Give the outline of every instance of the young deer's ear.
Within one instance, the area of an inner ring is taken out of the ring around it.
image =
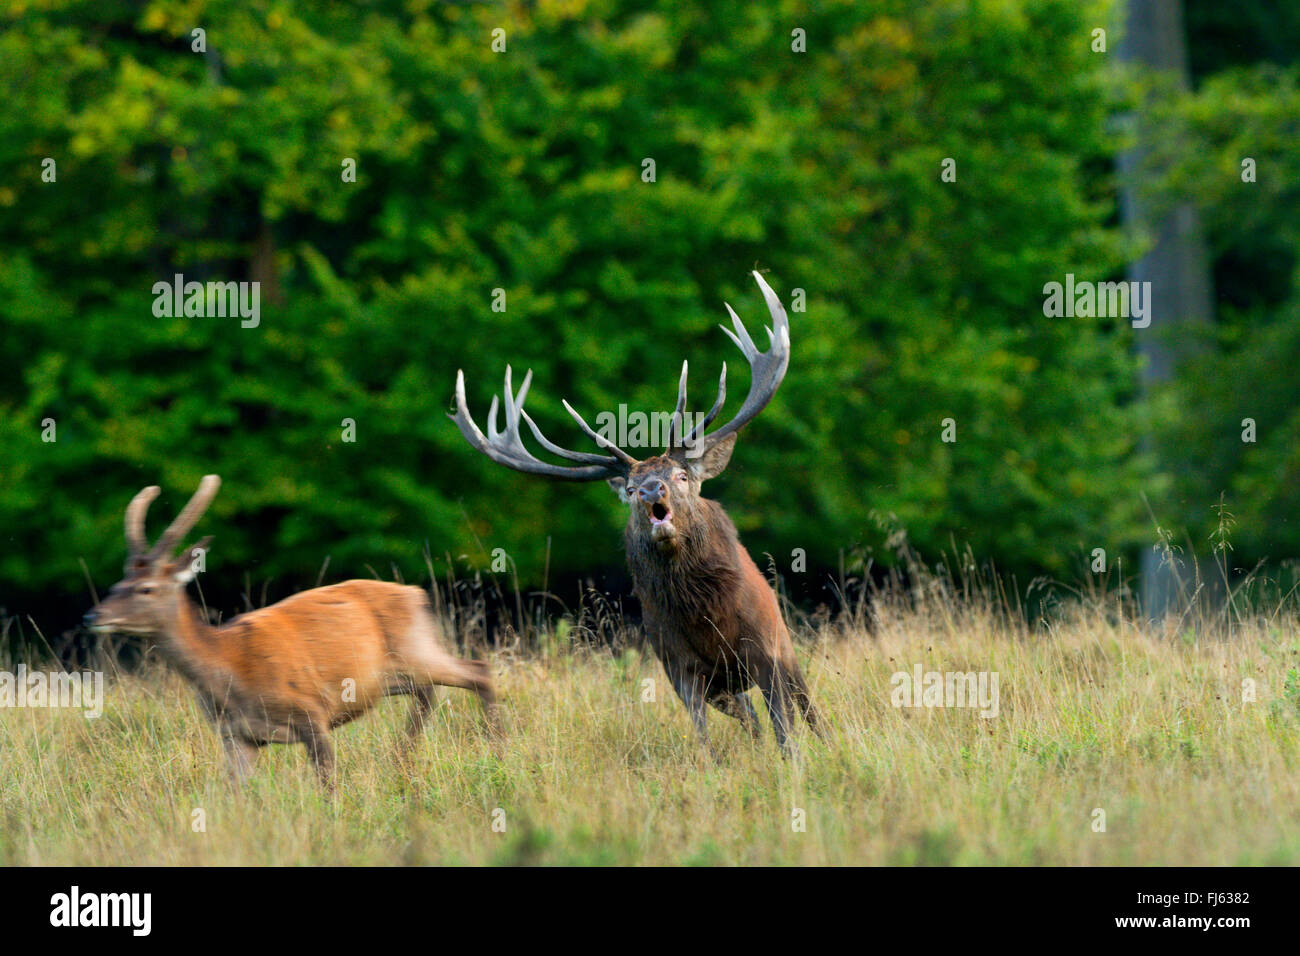
[[[625,499],[626,479],[620,475],[607,479],[608,484],[621,501]]]
[[[206,554],[212,540],[212,536],[206,536],[189,548],[185,549],[172,565],[172,574],[174,579],[181,584],[187,584],[194,579],[197,572],[205,569]]]
[[[674,451],[673,458],[685,467],[694,480],[701,482],[716,476],[724,471],[730,461],[737,436],[734,432],[698,455],[692,456],[693,448],[678,449]]]

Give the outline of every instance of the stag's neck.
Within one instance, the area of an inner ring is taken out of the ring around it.
[[[674,613],[694,617],[713,617],[729,595],[734,595],[742,573],[737,550],[740,546],[735,527],[717,502],[700,498],[697,513],[690,525],[678,529],[675,550],[662,550],[630,521],[625,533],[628,566],[643,603],[673,609]]]
[[[221,629],[208,624],[199,608],[183,592],[179,595],[174,615],[164,635],[162,646],[170,663],[202,692],[220,698],[229,694],[234,674],[226,659]]]

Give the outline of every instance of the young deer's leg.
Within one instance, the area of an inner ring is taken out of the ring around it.
[[[428,716],[436,703],[436,685],[415,687],[411,693],[413,702],[407,727],[407,736],[412,743],[419,737],[427,721]]]
[[[494,739],[500,739],[503,734],[499,710],[488,664],[484,661],[463,660],[459,663],[469,669],[471,675],[469,687],[479,697],[489,732]]]
[[[446,654],[425,655],[412,665],[420,668],[412,674],[422,683],[462,688],[472,690],[480,699],[489,732],[494,739],[501,736],[499,713],[489,667],[486,662],[452,657]]]
[[[470,689],[480,698],[490,736],[495,740],[501,740],[501,729],[495,694],[489,668],[486,662],[453,657],[442,645],[439,639],[440,627],[430,614],[422,613],[409,633],[400,640],[398,657],[400,669],[404,671],[419,684],[432,684]]]
[[[314,763],[323,785],[331,795],[334,793],[336,780],[335,775],[335,757],[334,748],[326,724],[322,721],[312,720],[303,736],[303,740]]]
[[[755,711],[746,693],[722,693],[709,698],[707,702],[721,712],[738,720],[755,740],[761,738],[761,728]]]
[[[251,774],[254,767],[257,754],[257,748],[247,741],[237,737],[227,731],[221,731],[221,737],[224,751],[232,782],[237,786],[242,786]]]

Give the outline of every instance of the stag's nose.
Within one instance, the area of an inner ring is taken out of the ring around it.
[[[97,619],[98,614],[96,609],[92,608],[85,613],[83,617],[83,625],[88,627],[93,625]]]
[[[646,504],[652,504],[662,499],[667,494],[667,486],[661,479],[654,479],[641,485],[639,489],[639,498]]]

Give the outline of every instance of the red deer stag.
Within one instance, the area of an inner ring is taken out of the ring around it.
[[[353,580],[296,594],[276,604],[237,617],[219,627],[211,626],[186,595],[186,584],[195,577],[190,554],[206,545],[209,539],[175,557],[179,544],[211,503],[221,483],[217,475],[207,475],[181,513],[150,548],[145,535],[145,513],[160,491],[155,485],[138,492],[126,510],[125,529],[129,552],[124,577],[84,618],[95,631],[132,633],[158,639],[164,655],[197,689],[201,705],[219,731],[234,779],[241,782],[251,771],[257,748],[272,743],[304,743],[326,785],[332,788],[334,755],[329,731],[364,714],[386,695],[411,695],[414,701],[407,730],[412,740],[418,735],[433,704],[436,684],[467,688],[478,694],[490,726],[495,732],[495,697],[487,666],[482,662],[455,658],[441,646],[441,629],[423,589],[372,580]]]
[[[513,393],[509,366],[504,377],[505,431],[496,430],[497,399],[492,400],[485,437],[467,411],[463,372],[458,373],[455,396],[457,411],[452,417],[469,443],[494,461],[519,471],[572,482],[605,479],[631,510],[624,534],[627,561],[642,608],[647,632],[671,682],[687,708],[703,744],[712,752],[706,729],[706,703],[735,718],[757,737],[761,731],[747,692],[756,682],[765,696],[779,746],[787,753],[795,703],[812,729],[819,732],[819,722],[774,593],[739,540],[735,527],[718,502],[700,497],[700,483],[721,473],[729,462],[738,431],[767,405],[784,377],[789,359],[789,327],[785,309],[760,274],[753,272],[773,318],[769,351],[760,352],[728,304],[736,333],[723,328],[745,355],[753,373],[749,393],[734,419],[709,434],[703,433],[720,412],[725,398],[726,368],[724,363],[716,401],[701,421],[685,434],[687,364],[683,363],[676,408],[669,420],[669,445],[663,454],[639,461],[589,426],[565,400],[564,406],[586,435],[609,454],[570,451],[549,441],[523,408],[532,376],[529,370],[517,394]],[[537,459],[525,448],[520,435],[521,419],[544,449],[578,466],[560,466]]]

